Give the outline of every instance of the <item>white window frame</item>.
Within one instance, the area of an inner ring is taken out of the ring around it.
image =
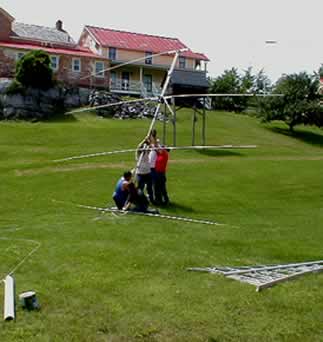
[[[146,51],[145,54],[146,59],[145,60],[145,64],[150,65],[154,64],[153,63],[153,56],[152,58],[153,52],[149,51]]]
[[[104,62],[102,61],[95,61],[95,77],[98,78],[104,78],[105,76],[105,75],[104,68],[105,70]],[[98,64],[102,64],[102,71],[104,72],[97,73],[97,66]]]
[[[187,61],[186,57],[182,56],[180,56],[179,59],[179,68],[182,69],[186,69],[187,67]]]
[[[111,60],[117,60],[117,48],[113,47],[109,47],[108,50],[108,58]],[[115,53],[114,56],[114,58],[111,58],[111,54],[110,53],[113,49]]]
[[[18,51],[20,52],[16,52],[16,61],[18,61],[25,56],[26,53],[24,52]]]
[[[80,73],[82,69],[82,63],[80,58],[72,58],[72,71],[75,72]],[[75,64],[76,66],[75,62],[77,61],[80,63],[76,65],[80,66],[79,67],[79,68],[77,71],[75,68]]]
[[[58,71],[59,69],[59,65],[60,57],[57,55],[51,55],[50,57],[51,63],[51,67],[53,71]],[[56,65],[57,66],[53,67],[53,59],[56,58]]]

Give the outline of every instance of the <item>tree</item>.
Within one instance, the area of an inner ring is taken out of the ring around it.
[[[258,74],[254,74],[251,66],[240,74],[236,68],[232,68],[229,70],[225,70],[223,74],[211,81],[211,85],[210,92],[222,94],[244,94],[263,93],[270,90],[270,81],[262,69]],[[250,105],[254,106],[256,100],[246,96],[229,96],[227,97],[217,97],[213,98],[213,108],[216,109],[240,112],[246,110]]]
[[[256,94],[257,93],[263,94],[268,92],[271,91],[271,82],[269,78],[265,73],[263,69],[261,69],[255,76],[254,81],[254,85],[253,90]]]
[[[282,94],[285,96],[267,98],[260,102],[260,111],[264,121],[280,120],[285,122],[289,127],[292,132],[295,126],[301,124],[322,126],[322,108],[320,105],[320,96],[318,92],[319,86],[319,80],[317,74],[310,75],[305,72],[298,73],[300,74],[283,75],[277,82],[273,90],[273,94]]]
[[[229,70],[225,70],[223,74],[215,79],[212,83],[210,91],[213,93],[222,94],[236,94],[240,93],[241,89],[241,78],[236,68],[232,68]],[[238,97],[233,97],[227,96],[229,97],[217,97],[213,98],[212,104],[215,109],[234,111],[240,112],[245,109],[245,105],[242,100]]]
[[[244,73],[242,77],[241,78],[241,91],[244,93],[253,93],[254,91],[254,89],[256,77],[253,73],[252,71],[252,67],[248,67],[248,69],[244,70]]]
[[[45,52],[40,50],[36,50],[28,53],[17,62],[16,69],[16,80],[24,86],[29,87],[44,89],[50,88],[53,84],[53,73],[51,67],[51,63],[49,55]]]

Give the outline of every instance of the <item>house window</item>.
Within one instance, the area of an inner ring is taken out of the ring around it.
[[[72,63],[72,70],[75,72],[81,72],[81,60],[78,58],[73,58]]]
[[[95,77],[100,78],[104,78],[104,62],[98,61],[96,61],[95,64]]]
[[[146,58],[145,60],[145,64],[150,64],[151,66],[152,62],[152,52],[146,52],[145,54]]]
[[[116,60],[117,49],[113,47],[109,47],[109,56],[108,56],[110,60]]]
[[[59,68],[59,56],[50,56],[51,64],[52,69],[55,71],[57,71]]]
[[[19,60],[23,57],[24,57],[25,53],[23,52],[17,52],[16,57],[17,62]]]
[[[186,68],[186,58],[181,56],[180,58],[179,56],[179,68],[184,69]]]

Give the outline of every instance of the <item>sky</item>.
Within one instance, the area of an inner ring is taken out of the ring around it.
[[[120,1],[98,0],[85,1],[73,0],[1,0],[0,6],[8,12],[19,22],[54,27],[57,20],[62,19],[65,28],[77,42],[84,25],[92,25],[135,32],[161,35],[178,38],[195,52],[205,53],[211,61],[208,66],[209,76],[217,77],[226,69],[236,67],[242,71],[252,66],[255,72],[261,69],[275,82],[283,73],[293,73],[303,71],[312,72],[317,70],[323,62],[323,0],[202,0],[196,1],[164,0],[160,1],[150,0],[124,0]],[[266,44],[266,40],[275,40],[277,44]]]

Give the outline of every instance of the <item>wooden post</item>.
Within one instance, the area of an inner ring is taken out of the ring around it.
[[[167,110],[167,106],[165,102],[164,106],[164,110],[163,125],[163,144],[166,145],[166,126]]]
[[[173,120],[173,146],[176,147],[176,105],[175,100],[176,99],[172,98],[172,103],[174,115]]]
[[[206,99],[204,96],[203,101],[203,107],[202,122],[203,120],[202,125],[202,145],[205,146],[206,144],[206,107],[205,109],[206,105]]]
[[[193,109],[193,113],[192,126],[192,146],[195,146],[195,134],[196,120],[197,122],[196,117],[196,109],[194,105]]]

